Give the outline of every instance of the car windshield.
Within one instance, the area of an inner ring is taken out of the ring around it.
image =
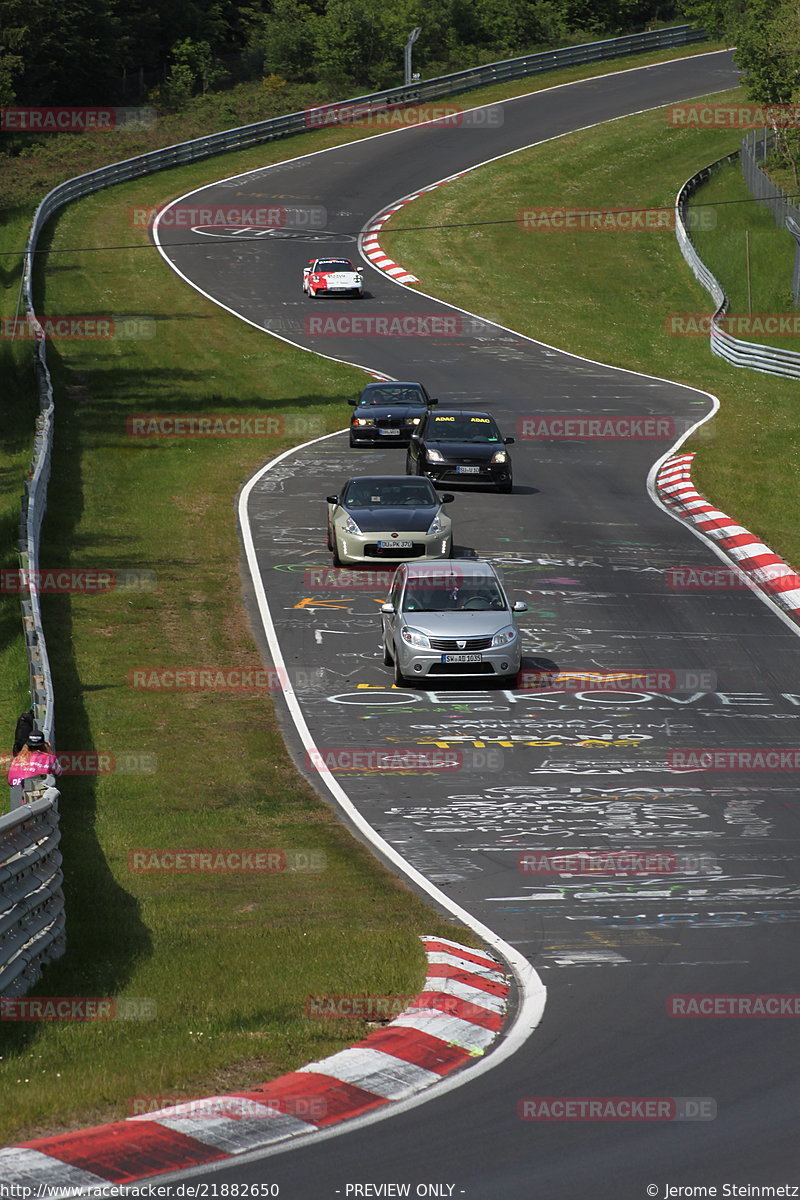
[[[353,271],[352,263],[348,260],[319,260],[316,265],[317,272],[328,271]]]
[[[438,506],[440,501],[433,485],[427,479],[392,480],[353,480],[347,487],[344,499],[345,506],[349,508],[396,507],[421,507]]]
[[[426,430],[426,438],[435,440],[484,443],[499,442],[501,439],[499,430],[493,418],[485,416],[462,414],[453,415],[437,414],[430,420]]]
[[[378,388],[365,390],[360,399],[360,405],[384,405],[393,404],[414,405],[426,408],[425,396],[420,388],[408,387],[382,387]]]
[[[490,577],[455,580],[451,586],[432,586],[424,581],[411,580],[407,585],[403,603],[403,610],[407,612],[447,612],[463,610],[491,611],[504,610],[506,606],[501,590],[496,580]]]

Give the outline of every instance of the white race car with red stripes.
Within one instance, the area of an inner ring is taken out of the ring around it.
[[[340,294],[363,296],[363,279],[362,270],[353,266],[352,262],[347,259],[326,258],[326,259],[309,260],[309,265],[303,269],[303,290],[311,299],[321,294],[327,295]]]

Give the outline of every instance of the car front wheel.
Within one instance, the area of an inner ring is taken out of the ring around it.
[[[394,684],[397,688],[407,686],[407,680],[400,670],[397,658],[394,659],[393,680]]]

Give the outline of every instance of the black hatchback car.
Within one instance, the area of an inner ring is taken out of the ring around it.
[[[417,382],[386,381],[369,384],[364,389],[360,397],[349,401],[355,409],[350,422],[350,446],[355,447],[363,445],[392,444],[407,446],[412,432],[418,428],[429,408],[438,403],[437,399],[431,398],[423,385]]]
[[[489,413],[464,410],[441,410],[427,414],[418,431],[411,435],[406,462],[406,474],[425,475],[435,483],[457,483],[491,485],[501,492],[511,492],[513,485],[511,457],[505,447],[514,442],[512,437],[503,437],[493,416]]]

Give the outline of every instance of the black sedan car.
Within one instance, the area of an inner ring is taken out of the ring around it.
[[[392,444],[407,446],[411,434],[420,424],[429,408],[439,402],[435,398],[431,398],[423,385],[417,382],[386,381],[373,383],[366,386],[359,398],[348,401],[355,409],[350,422],[350,446],[355,447],[363,445]]]
[[[513,484],[511,458],[505,447],[515,441],[512,437],[503,437],[493,416],[489,413],[464,410],[441,410],[427,414],[418,431],[411,435],[406,462],[406,474],[425,475],[435,483],[457,483],[491,485],[501,492],[511,493]]]

